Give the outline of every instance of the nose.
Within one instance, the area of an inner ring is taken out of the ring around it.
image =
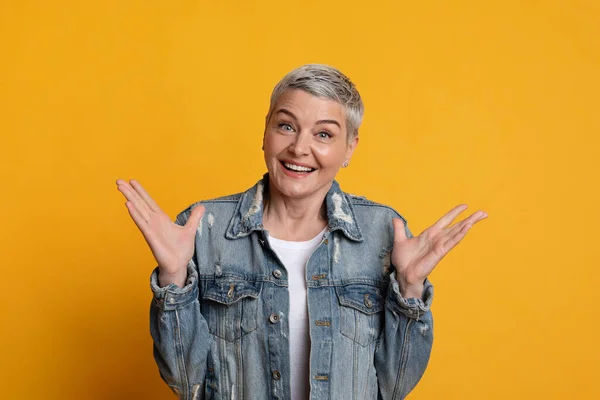
[[[299,132],[294,138],[289,147],[289,151],[296,156],[300,156],[309,154],[310,148],[310,132]]]

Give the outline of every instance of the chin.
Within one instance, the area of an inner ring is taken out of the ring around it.
[[[312,188],[312,185],[307,185],[306,183],[292,182],[286,182],[285,178],[281,180],[275,182],[275,189],[280,192],[283,196],[291,198],[301,198],[309,196],[315,192],[314,188]]]
[[[274,189],[278,191],[282,195],[289,198],[298,199],[309,197],[315,194],[326,185],[319,185],[309,180],[305,180],[298,182],[291,180],[285,176],[279,176],[273,178],[272,184],[274,185]]]

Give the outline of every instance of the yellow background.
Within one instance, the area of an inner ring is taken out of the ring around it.
[[[148,278],[155,261],[130,218],[114,183],[117,178],[138,178],[171,217],[196,200],[242,191],[257,180],[265,170],[260,146],[270,90],[286,72],[304,63],[317,62],[337,66],[355,81],[367,106],[360,144],[349,168],[337,176],[344,189],[393,206],[405,216],[416,235],[453,206],[463,202],[490,213],[433,272],[435,339],[430,366],[410,399],[599,399],[600,395],[598,307],[600,298],[598,227],[600,48],[600,9],[598,1],[304,1],[79,1],[5,0],[0,3],[0,113],[1,204],[0,399],[172,399],[153,362],[148,325],[150,293]]]

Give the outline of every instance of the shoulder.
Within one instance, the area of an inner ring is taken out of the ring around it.
[[[352,206],[357,216],[375,217],[380,216],[386,218],[399,218],[406,222],[406,220],[400,213],[390,206],[370,200],[364,196],[361,196],[349,193],[345,193],[349,202]]]
[[[194,208],[201,205],[206,208],[206,213],[217,214],[226,214],[231,215],[234,211],[238,203],[244,194],[246,192],[240,192],[215,198],[207,199],[198,201],[190,205],[176,216],[176,221],[179,223],[185,223],[189,217]]]
[[[398,218],[402,220],[404,224],[407,237],[413,236],[409,228],[407,219],[395,209],[387,205],[370,200],[363,196],[358,196],[353,194],[345,193],[346,196],[352,208],[358,224],[362,232],[367,235],[373,235],[384,227],[392,236],[394,231],[393,218]]]

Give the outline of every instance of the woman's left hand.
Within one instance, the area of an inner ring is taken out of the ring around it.
[[[487,214],[482,211],[478,211],[466,218],[450,226],[456,217],[466,209],[467,205],[463,204],[455,207],[442,217],[433,225],[425,230],[419,235],[407,239],[403,221],[398,218],[393,218],[394,230],[394,242],[391,257],[392,263],[396,269],[396,278],[400,285],[401,294],[405,298],[421,298],[424,286],[424,281],[443,257],[460,242],[474,224],[486,218]]]

